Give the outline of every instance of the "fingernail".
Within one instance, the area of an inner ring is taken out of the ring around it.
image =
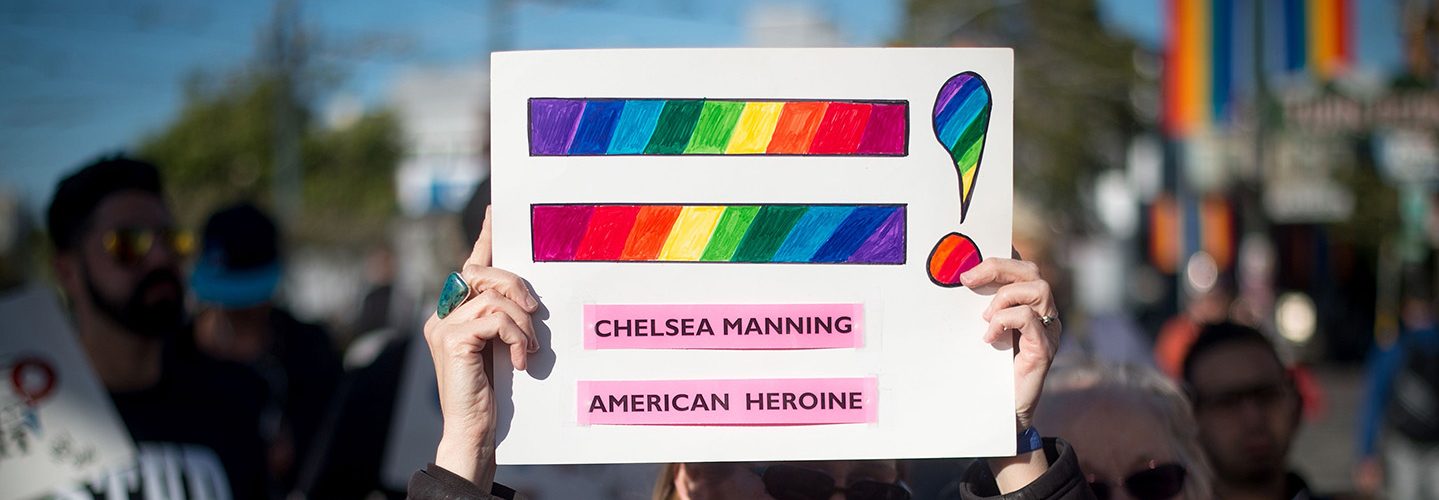
[[[538,303],[534,297],[530,295],[527,295],[526,300],[526,307],[532,310],[538,307]]]
[[[539,351],[539,346],[537,342],[532,340],[527,347],[528,353],[535,353]]]

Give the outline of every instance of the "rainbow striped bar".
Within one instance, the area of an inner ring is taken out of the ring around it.
[[[787,204],[744,205],[612,204],[532,204],[533,260],[537,262],[669,262],[903,264],[905,260],[906,205],[809,205]]]
[[[908,101],[885,100],[844,101],[800,100],[630,99],[531,98],[529,102],[530,156],[686,155],[895,156],[907,155]]]

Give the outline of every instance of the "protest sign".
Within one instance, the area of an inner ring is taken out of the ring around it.
[[[543,305],[535,323],[544,349],[531,357],[529,372],[513,373],[503,350],[494,358],[500,419],[498,460],[504,464],[841,459],[1008,455],[1015,451],[1011,353],[981,342],[988,297],[960,285],[958,276],[988,256],[1010,256],[1012,197],[1013,63],[1009,49],[714,49],[710,50],[601,50],[498,53],[492,59],[492,170],[495,264],[528,280]]]
[[[93,372],[52,292],[40,287],[0,296],[0,322],[5,323],[6,335],[0,335],[0,485],[0,498],[28,498],[42,495],[73,484],[81,483],[106,470],[131,464],[134,459],[134,446],[113,405]]]

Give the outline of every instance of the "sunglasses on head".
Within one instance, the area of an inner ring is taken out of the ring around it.
[[[188,232],[171,228],[121,228],[106,231],[102,235],[102,241],[105,251],[121,264],[132,265],[140,263],[153,250],[157,243],[164,245],[179,257],[187,257],[194,250],[194,237]]]
[[[889,483],[871,480],[857,480],[842,487],[837,486],[835,478],[823,472],[796,466],[780,465],[774,465],[755,469],[756,474],[761,476],[767,493],[777,500],[827,500],[837,493],[842,493],[846,500],[908,500],[912,498],[911,493],[903,483]]]
[[[1181,465],[1173,463],[1157,464],[1151,462],[1148,469],[1136,472],[1123,479],[1122,486],[1131,496],[1139,500],[1166,500],[1178,495],[1183,489],[1186,471]],[[1091,475],[1087,480],[1092,491],[1099,500],[1107,500],[1113,497],[1113,489],[1116,485],[1112,483],[1098,480]]]

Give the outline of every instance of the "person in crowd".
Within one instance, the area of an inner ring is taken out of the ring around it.
[[[1370,356],[1364,399],[1359,421],[1358,459],[1355,472],[1356,486],[1362,491],[1376,494],[1381,484],[1390,498],[1439,499],[1439,331],[1434,322],[1432,295],[1425,287],[1409,285],[1401,306],[1401,334],[1390,345],[1377,348]]]
[[[1209,290],[1198,293],[1188,298],[1185,308],[1162,325],[1155,339],[1154,348],[1154,360],[1156,365],[1164,374],[1177,379],[1180,375],[1183,360],[1204,325],[1224,321],[1228,319],[1231,297],[1226,286],[1221,282]]]
[[[485,226],[460,274],[469,287],[465,297],[441,297],[459,303],[444,319],[432,314],[425,326],[425,337],[434,360],[444,429],[433,463],[413,474],[409,487],[410,498],[512,498],[515,492],[494,483],[495,396],[486,373],[485,346],[507,353],[516,369],[525,370],[528,355],[538,350],[531,316],[540,306],[518,275],[492,267],[490,217],[486,217]],[[1072,449],[1061,440],[1041,440],[1031,424],[1044,380],[1057,347],[1061,328],[1052,296],[1033,263],[992,257],[964,274],[961,281],[972,289],[998,289],[984,315],[989,325],[980,342],[1014,344],[1014,380],[1016,395],[1016,429],[1021,429],[1017,456],[979,460],[965,474],[964,494],[968,498],[985,498],[1018,493],[1028,498],[1092,498]],[[816,469],[797,464],[779,464],[747,475],[729,474],[709,490],[696,490],[705,473],[679,465],[674,468],[676,498],[723,498],[734,495],[763,499],[759,491],[778,499],[820,494],[815,484],[829,488],[819,499],[844,492],[854,499],[859,490],[849,488],[860,483],[886,493],[876,498],[906,498],[885,485],[899,486],[896,469],[882,463],[833,462]],[[800,484],[790,481],[771,483],[771,472],[796,467],[812,481],[800,493],[778,487]]]
[[[265,383],[252,371],[241,365],[219,361],[200,353],[190,341],[184,305],[185,289],[180,270],[182,260],[193,248],[192,238],[178,228],[166,203],[159,173],[154,165],[123,156],[93,162],[59,182],[45,219],[54,248],[53,270],[73,314],[81,346],[137,445],[137,462],[128,467],[106,471],[89,481],[56,493],[59,498],[265,498],[268,489],[261,421],[267,398]]]
[[[1182,377],[1193,403],[1201,443],[1215,471],[1215,496],[1228,499],[1275,499],[1314,498],[1305,481],[1289,469],[1286,457],[1300,425],[1302,403],[1295,382],[1270,340],[1255,328],[1232,323],[1216,323],[1202,327],[1182,366]]]
[[[268,383],[273,408],[280,408],[269,449],[270,471],[277,491],[283,493],[293,488],[298,465],[304,462],[342,373],[340,361],[325,328],[300,321],[274,300],[282,276],[283,264],[279,233],[275,221],[253,204],[241,202],[220,209],[210,215],[203,229],[201,253],[191,275],[191,287],[199,303],[194,330],[195,342],[201,350],[214,357],[244,364],[254,368]]]
[[[779,462],[771,463],[676,463],[665,465],[656,483],[652,500],[705,500],[728,499],[828,499],[842,486],[847,498],[871,500],[906,500],[912,498],[912,493],[904,482],[904,471],[900,462],[895,460],[866,461]]]
[[[1044,389],[1045,402],[1035,416],[1036,425],[1072,444],[1091,488],[1099,499],[1163,500],[1178,498],[1201,500],[1213,498],[1212,473],[1199,442],[1198,431],[1189,401],[1177,384],[1152,368],[1134,365],[1110,365],[1086,362],[1068,366],[1057,366],[1050,375]]]

